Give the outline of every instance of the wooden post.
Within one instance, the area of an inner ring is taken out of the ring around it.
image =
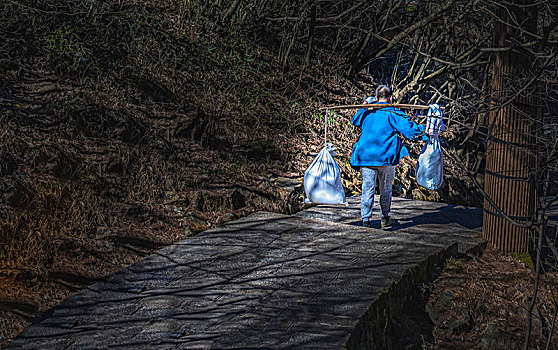
[[[519,18],[524,19],[524,30],[536,34],[536,8],[527,6],[520,6],[530,4],[530,0],[511,0],[505,5],[501,5],[500,20],[495,21],[494,43],[496,48],[510,48],[494,52],[491,110],[489,117],[489,138],[487,142],[486,162],[485,191],[495,204],[509,217],[523,224],[528,224],[536,213],[536,187],[534,182],[536,165],[534,128],[532,120],[540,115],[537,96],[536,84],[517,94],[527,83],[533,60],[527,52],[512,48],[515,41],[526,41],[530,38],[513,26],[513,20]],[[524,252],[530,249],[532,229],[520,227],[509,222],[486,199],[484,203],[483,237],[500,250],[507,252]]]

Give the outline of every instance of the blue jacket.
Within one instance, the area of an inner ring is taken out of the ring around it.
[[[350,163],[352,167],[371,166],[391,166],[399,164],[401,158],[409,155],[407,148],[403,145],[398,134],[400,134],[411,140],[424,140],[428,138],[423,134],[425,127],[412,121],[399,109],[392,107],[387,107],[377,110],[370,110],[363,108],[359,109],[352,119],[351,123],[362,130],[361,135],[353,147]]]

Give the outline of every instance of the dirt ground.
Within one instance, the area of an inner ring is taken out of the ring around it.
[[[441,274],[433,283],[421,287],[422,300],[408,313],[394,320],[392,334],[399,335],[394,340],[396,348],[407,349],[454,349],[458,350],[473,349],[508,350],[523,349],[527,328],[528,309],[533,296],[535,273],[520,260],[488,246],[481,256],[471,256],[461,259],[448,259]],[[558,272],[555,270],[541,275],[537,301],[533,310],[532,333],[529,349],[558,349],[558,334],[556,327],[551,331],[552,326],[556,318],[556,310],[558,306]],[[552,331],[552,336],[549,343],[549,335]]]

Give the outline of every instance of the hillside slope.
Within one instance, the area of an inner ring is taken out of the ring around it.
[[[1,175],[0,220],[2,247],[0,262],[0,314],[2,339],[10,339],[31,319],[77,290],[137,260],[161,246],[177,241],[222,222],[257,210],[282,211],[295,210],[299,200],[274,185],[274,179],[284,175],[298,181],[311,158],[304,155],[309,146],[321,143],[308,113],[318,104],[311,98],[325,87],[319,79],[333,79],[325,73],[301,69],[284,72],[266,47],[245,41],[240,34],[225,29],[201,34],[178,3],[153,1],[139,3],[64,1],[53,5],[28,0],[29,7],[6,3],[0,5],[3,35],[7,40],[0,52],[0,98],[1,122],[0,143]],[[340,96],[352,96],[360,90],[348,81],[340,81],[335,93]]]
[[[317,46],[314,57],[320,64],[304,65],[304,52],[293,52],[286,68],[277,59],[277,45],[266,28],[234,19],[218,24],[179,1],[89,1],[67,0],[54,3],[28,0],[0,3],[0,35],[6,39],[0,49],[0,240],[0,340],[9,340],[42,311],[92,282],[105,277],[161,247],[228,220],[259,210],[293,212],[300,204],[298,195],[282,189],[277,183],[301,182],[304,170],[313,158],[305,154],[318,151],[322,144],[324,117],[317,108],[329,104],[358,102],[374,88],[374,78],[364,73],[350,79],[336,70],[342,59]],[[331,141],[341,150],[339,159],[347,192],[359,190],[357,175],[348,165],[349,151],[358,134],[348,122],[349,112],[330,118]],[[412,182],[413,163],[409,160],[400,168],[396,189],[402,196],[472,203],[474,197],[446,186],[439,194],[418,190]]]

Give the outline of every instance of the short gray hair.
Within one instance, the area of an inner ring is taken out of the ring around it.
[[[383,99],[387,99],[392,96],[392,92],[390,87],[386,85],[381,85],[379,86],[378,86],[375,92],[375,96],[377,100]]]

